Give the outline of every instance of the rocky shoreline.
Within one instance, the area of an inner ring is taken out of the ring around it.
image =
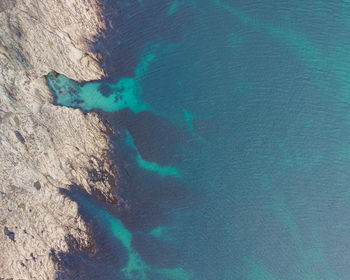
[[[0,279],[55,279],[59,265],[58,252],[67,252],[72,248],[82,250],[86,249],[92,252],[93,242],[91,230],[79,215],[77,204],[62,194],[59,189],[67,189],[73,184],[81,186],[85,191],[108,203],[117,203],[115,179],[117,171],[108,157],[110,129],[96,113],[85,114],[77,109],[61,107],[53,105],[53,98],[46,84],[45,76],[53,70],[79,82],[99,79],[105,74],[99,65],[97,55],[89,51],[89,43],[106,27],[102,17],[102,7],[97,0],[50,0],[46,1],[16,0],[5,0],[0,2],[0,70],[0,175],[1,179],[0,190],[0,249],[2,253],[0,257]]]

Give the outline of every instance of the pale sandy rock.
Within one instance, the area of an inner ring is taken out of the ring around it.
[[[97,0],[48,0],[44,1],[22,0],[0,0],[0,179],[0,279],[55,279],[55,265],[49,252],[68,251],[67,236],[75,238],[82,249],[91,246],[89,230],[79,215],[76,203],[60,194],[59,188],[67,188],[72,184],[79,184],[88,191],[98,193],[101,198],[111,202],[115,200],[111,191],[111,183],[115,173],[107,157],[108,139],[105,126],[96,114],[84,114],[79,110],[52,105],[52,97],[47,87],[44,76],[49,72],[54,70],[76,80],[92,80],[100,78],[104,73],[97,63],[96,56],[89,51],[87,42],[92,40],[104,27]],[[96,170],[102,179],[96,182],[89,179],[89,170]]]

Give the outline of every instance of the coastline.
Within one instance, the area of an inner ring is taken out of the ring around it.
[[[62,194],[60,189],[67,189],[74,184],[81,186],[87,193],[93,193],[103,201],[111,203],[117,203],[115,193],[116,185],[114,180],[117,171],[109,159],[108,155],[110,130],[96,113],[85,114],[78,109],[60,107],[53,104],[53,97],[47,86],[44,76],[52,71],[62,73],[75,80],[80,81],[96,80],[105,75],[98,62],[99,56],[90,51],[89,44],[105,27],[100,2],[93,0],[81,0],[67,1],[63,0],[42,3],[27,1],[3,1],[0,6],[0,21],[3,28],[0,34],[0,66],[2,70],[0,82],[0,128],[0,152],[1,156],[0,173],[2,180],[0,191],[1,197],[0,209],[1,221],[0,249],[3,253],[0,262],[0,279],[56,279],[56,270],[59,269],[57,254],[61,252],[67,252],[72,249],[87,250],[94,247],[93,235],[89,226],[79,215],[77,204]]]
[[[81,64],[79,46],[57,28],[60,24],[41,19],[45,27],[62,39],[63,50],[49,38],[28,39],[18,15],[19,8],[3,21],[11,38],[0,37],[7,44],[0,61],[7,87],[3,87],[0,96],[6,110],[1,113],[1,174],[6,185],[0,187],[2,202],[0,211],[3,234],[0,247],[6,254],[0,271],[24,279],[116,279],[120,280],[261,279],[347,279],[350,270],[343,261],[349,259],[349,252],[343,250],[349,243],[347,215],[349,211],[348,188],[350,159],[349,128],[349,90],[344,83],[350,55],[346,52],[348,40],[343,25],[349,21],[349,4],[335,1],[320,4],[315,2],[298,5],[284,1],[274,3],[246,2],[161,0],[145,1],[100,0],[105,6],[105,12],[85,15],[105,19],[105,29],[77,32],[76,37],[94,33],[95,42],[86,43],[101,61],[99,73],[93,64]],[[39,43],[41,52],[49,41],[55,46],[41,56],[33,47],[21,45],[21,40]],[[64,74],[53,76],[36,72],[41,67]],[[63,60],[64,65],[53,65],[50,55]],[[73,25],[65,20],[61,23],[74,33]],[[108,76],[94,79],[97,73]],[[14,62],[13,71],[5,70]],[[34,17],[36,12],[26,8]],[[78,31],[83,24],[75,24]]]

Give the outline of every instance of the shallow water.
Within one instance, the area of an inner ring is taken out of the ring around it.
[[[85,256],[77,252],[67,256],[67,266],[74,271],[74,279],[83,279],[88,268],[81,263],[92,263],[97,276],[90,275],[90,279],[237,279],[261,280],[288,279],[346,279],[350,273],[350,223],[348,217],[350,213],[350,90],[348,73],[350,69],[350,4],[345,1],[227,1],[223,0],[175,1],[106,1],[106,16],[113,24],[93,47],[105,56],[104,65],[110,76],[104,80],[80,84],[61,76],[48,75],[48,83],[56,95],[56,104],[89,110],[98,110],[113,126],[117,133],[111,138],[114,145],[111,155],[120,170],[119,195],[124,204],[115,208],[103,205],[77,189],[65,194],[77,201],[85,218],[93,224],[102,257]],[[68,263],[77,263],[74,269]]]

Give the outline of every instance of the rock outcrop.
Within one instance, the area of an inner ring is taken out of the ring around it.
[[[79,184],[90,193],[94,192],[108,201],[115,201],[111,190],[115,173],[107,156],[109,143],[105,126],[97,114],[84,114],[76,109],[55,106],[44,76],[51,71],[56,71],[78,81],[99,79],[104,74],[97,61],[97,56],[89,51],[88,44],[105,26],[101,14],[101,8],[97,0],[48,0],[44,1],[22,0],[0,0],[0,7],[0,179],[0,279],[55,279],[55,252],[69,250],[69,240],[75,239],[81,248],[89,247],[91,242],[88,227],[79,216],[76,203],[60,194],[59,188],[67,188],[72,184]],[[100,174],[100,180],[89,180],[89,174]]]

